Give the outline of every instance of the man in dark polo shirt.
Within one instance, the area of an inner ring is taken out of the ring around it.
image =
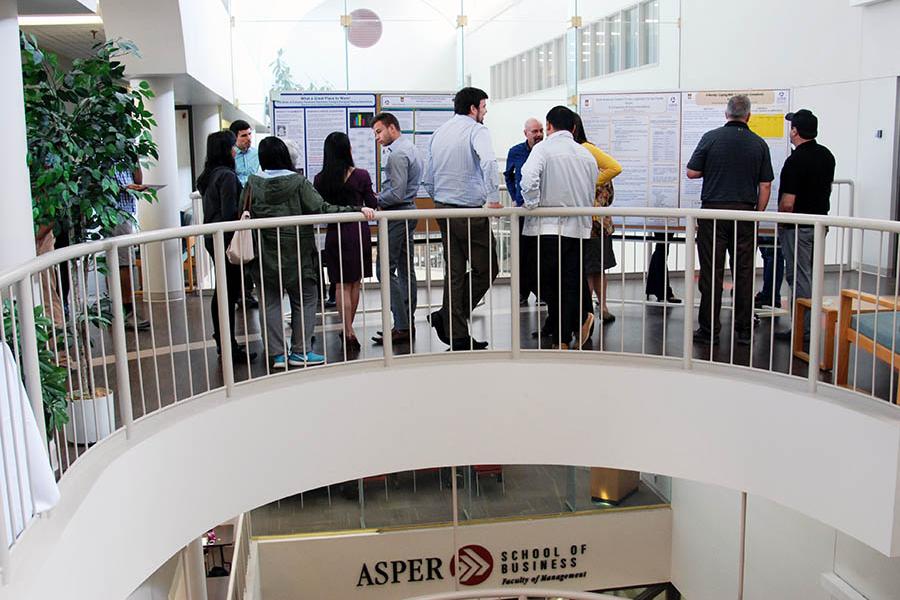
[[[827,215],[830,209],[830,198],[835,169],[835,158],[827,148],[817,143],[818,119],[812,112],[805,108],[789,114],[784,118],[791,123],[790,138],[794,150],[785,162],[781,173],[779,211],[816,215]],[[794,298],[811,298],[812,282],[814,225],[783,225],[778,229],[782,251],[785,257],[787,280],[792,289]],[[791,339],[791,330],[774,333],[777,339]],[[808,315],[805,326],[806,336],[809,331]]]
[[[687,165],[687,178],[702,179],[701,208],[764,211],[768,203],[774,176],[768,147],[764,140],[750,130],[748,125],[752,105],[746,95],[736,95],[729,99],[726,110],[726,124],[703,135]],[[752,325],[754,262],[754,222],[700,219],[698,223],[697,242],[700,264],[700,293],[699,328],[693,333],[696,342],[717,344],[720,328],[720,313],[726,251],[734,283],[733,295],[734,311],[734,342],[749,345]]]

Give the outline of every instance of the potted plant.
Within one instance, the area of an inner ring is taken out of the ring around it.
[[[106,237],[122,220],[134,218],[119,207],[120,186],[116,178],[117,171],[132,168],[143,160],[158,157],[156,145],[150,131],[156,124],[144,101],[154,96],[146,81],[133,88],[127,82],[120,57],[139,54],[134,44],[124,40],[113,40],[95,45],[91,56],[75,60],[69,70],[61,69],[55,55],[39,50],[35,39],[22,34],[21,47],[28,151],[27,160],[30,171],[35,228],[51,226],[56,234],[66,231],[72,244]],[[71,315],[71,331],[67,333],[63,347],[67,349],[77,336],[81,351],[79,375],[72,377],[69,413],[72,418],[67,430],[70,442],[94,443],[115,429],[113,392],[97,387],[93,371],[92,327],[107,327],[110,323],[109,299],[105,297],[85,298],[89,291],[74,284],[72,306],[93,305],[83,314]],[[138,200],[155,201],[155,189],[131,192]],[[105,269],[101,259],[97,269]]]

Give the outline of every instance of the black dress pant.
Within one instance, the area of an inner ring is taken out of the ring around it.
[[[698,320],[701,330],[718,334],[721,327],[720,316],[726,252],[734,283],[733,298],[735,331],[746,333],[751,330],[753,315],[753,293],[755,246],[754,223],[749,221],[739,221],[698,219],[697,244],[700,266],[700,277],[699,286],[701,298]],[[705,205],[704,208],[726,208],[734,210],[754,210],[743,206],[727,205]]]
[[[551,338],[558,343],[570,343],[573,336],[578,336],[581,326],[593,308],[589,293],[589,288],[584,274],[580,255],[582,240],[577,238],[562,237],[555,235],[543,235],[538,238],[540,259],[541,297],[546,303],[548,308],[547,327]]]
[[[537,287],[537,279],[538,266],[536,252],[537,237],[533,236],[526,236],[522,235],[525,219],[520,217],[519,224],[520,241],[519,248],[520,286],[520,300],[527,301],[530,294],[534,294],[536,299],[541,299]]]
[[[237,346],[235,326],[235,316],[236,306],[241,300],[243,296],[241,281],[241,273],[243,269],[245,273],[249,270],[244,266],[232,264],[225,259],[226,286],[228,298],[228,316],[232,348]],[[218,284],[212,293],[210,309],[213,328],[213,337],[216,342],[217,347],[221,351],[220,325],[218,309]],[[212,248],[208,247],[209,254],[213,255]],[[245,278],[245,287],[247,282]],[[253,265],[256,263],[248,263]]]
[[[673,297],[673,293],[667,268],[667,260],[669,247],[669,243],[666,238],[666,234],[662,232],[656,232],[653,237],[657,241],[648,266],[647,279],[645,289],[645,295],[654,295],[660,301]]]
[[[495,241],[488,217],[468,218],[437,219],[441,231],[445,265],[442,308],[438,312],[443,320],[445,329],[452,340],[468,340],[470,336],[468,324],[471,309],[478,304],[490,288],[499,270]],[[461,208],[454,205],[448,205],[435,202],[436,208]]]

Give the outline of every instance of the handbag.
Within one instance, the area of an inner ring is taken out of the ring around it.
[[[614,197],[614,189],[612,181],[596,186],[595,193],[594,207],[607,207],[612,205]],[[595,215],[592,220],[592,237],[601,237],[605,231],[605,235],[612,235],[615,230],[611,217]]]
[[[226,251],[227,260],[234,265],[244,265],[254,260],[255,256],[252,230],[248,229],[243,229],[235,232],[229,245]],[[251,219],[250,208],[252,201],[252,187],[248,187],[248,195],[240,219],[241,222],[246,221]]]

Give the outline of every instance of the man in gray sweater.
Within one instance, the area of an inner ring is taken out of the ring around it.
[[[379,113],[373,120],[373,130],[376,138],[384,150],[385,164],[382,190],[377,198],[379,210],[407,210],[417,208],[415,203],[423,172],[423,161],[416,147],[401,131],[398,119],[392,113]],[[393,326],[391,333],[393,343],[410,343],[415,336],[414,318],[417,305],[417,282],[413,264],[414,248],[413,236],[417,223],[415,219],[390,221],[388,230],[390,291]],[[383,343],[383,333],[372,338],[379,345]],[[376,272],[380,282],[385,280],[380,271],[380,260]]]

